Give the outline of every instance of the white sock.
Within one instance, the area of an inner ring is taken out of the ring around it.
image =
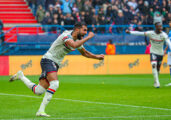
[[[34,85],[36,84],[32,82],[27,78],[23,75],[24,76],[20,77],[21,81],[23,81],[26,86],[30,89],[32,90],[33,85]]]
[[[34,84],[32,88],[32,92],[33,90],[34,94],[39,95],[43,94],[46,90],[45,88],[38,84],[39,85]]]
[[[152,68],[152,70],[155,82],[158,83],[159,83],[158,73],[157,68]]]
[[[53,80],[55,81],[51,81],[50,84],[49,88],[47,90],[47,92],[46,92],[42,102],[38,111],[39,112],[45,112],[45,108],[52,98],[53,95],[59,86],[59,81],[57,80]]]

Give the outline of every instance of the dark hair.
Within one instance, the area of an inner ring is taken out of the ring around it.
[[[111,39],[109,39],[109,43],[112,44],[113,43]]]
[[[161,22],[156,22],[154,25],[156,26],[157,25],[161,25]]]
[[[81,28],[83,26],[87,26],[85,22],[77,22],[74,26],[74,30],[77,28]]]

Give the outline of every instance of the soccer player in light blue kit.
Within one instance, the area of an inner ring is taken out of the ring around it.
[[[25,77],[22,71],[18,71],[17,74],[13,75],[10,80],[10,82],[17,80],[21,80],[25,85],[37,95],[41,95],[41,94],[45,93],[45,95],[39,109],[36,114],[36,116],[42,116],[47,117],[51,116],[47,114],[46,115],[45,108],[52,98],[53,95],[58,88],[59,87],[59,83],[57,75],[57,72],[61,63],[65,56],[67,54],[72,51],[76,49],[84,56],[88,58],[94,58],[92,59],[102,60],[104,59],[104,55],[95,55],[88,51],[84,48],[83,44],[94,36],[94,33],[90,31],[87,37],[83,38],[87,33],[87,27],[85,23],[80,22],[76,23],[73,30],[68,30],[64,31],[53,43],[50,48],[43,56],[41,60],[41,63],[42,73],[39,79],[39,84],[37,85],[29,80],[27,77]]]
[[[168,55],[167,64],[169,65],[170,73],[170,81],[171,79],[171,50],[168,51]],[[169,35],[168,35],[171,42],[171,31],[170,29]],[[171,86],[171,83],[170,83],[165,86]],[[169,25],[171,28],[171,22],[170,20]],[[168,46],[167,47],[168,49]],[[167,50],[167,49],[166,48],[166,50]]]
[[[156,22],[158,23],[155,23],[155,30],[147,31],[146,32],[132,31],[126,30],[126,34],[127,33],[134,35],[138,35],[145,36],[149,37],[151,45],[150,52],[150,58],[152,67],[152,71],[154,78],[154,87],[159,88],[160,86],[159,77],[158,77],[160,70],[160,68],[162,61],[164,53],[163,46],[165,41],[171,50],[171,43],[168,36],[165,32],[162,31],[162,24],[160,22]]]

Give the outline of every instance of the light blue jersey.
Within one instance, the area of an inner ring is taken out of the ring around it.
[[[170,40],[171,42],[171,29],[168,35]],[[171,52],[170,48],[169,51],[170,52]]]

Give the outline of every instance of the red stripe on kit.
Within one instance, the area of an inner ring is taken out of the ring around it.
[[[55,92],[55,90],[50,88],[47,89],[53,92]]]

